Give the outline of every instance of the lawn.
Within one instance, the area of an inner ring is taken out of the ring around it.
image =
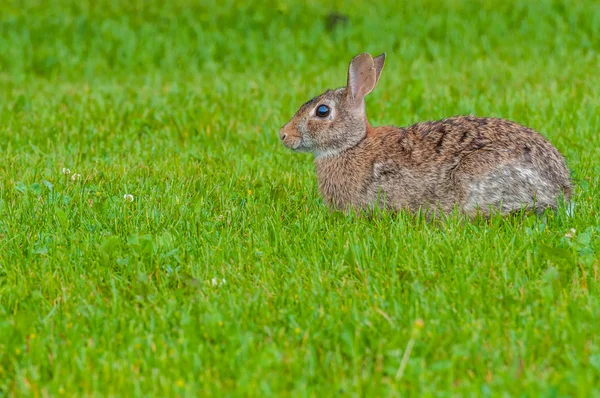
[[[436,396],[445,395],[600,396],[600,185],[600,5],[595,0],[377,1],[231,1],[10,0],[0,3],[0,396],[340,396]],[[318,194],[311,155],[292,153],[279,142],[278,131],[303,102],[327,89],[345,85],[349,59],[362,51],[387,53],[387,64],[377,88],[366,100],[371,123],[403,125],[461,114],[508,118],[542,132],[566,157],[574,180],[573,213],[563,209],[543,215],[466,221],[457,216],[435,222],[402,214],[347,215],[328,211]]]

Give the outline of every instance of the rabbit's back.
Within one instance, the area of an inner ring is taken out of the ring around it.
[[[408,167],[413,169],[429,192],[431,197],[445,209],[457,205],[467,212],[474,212],[478,209],[485,213],[492,207],[507,213],[526,206],[541,210],[547,207],[555,208],[559,197],[564,194],[567,200],[571,192],[568,169],[562,156],[543,136],[531,129],[507,120],[495,118],[480,118],[468,116],[459,116],[438,121],[420,123],[404,128],[402,146],[408,154]]]

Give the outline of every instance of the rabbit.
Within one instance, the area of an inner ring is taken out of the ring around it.
[[[556,209],[560,199],[568,201],[572,191],[570,176],[565,160],[556,148],[540,134],[531,129],[506,119],[468,116],[456,116],[436,121],[421,122],[407,127],[383,126],[374,128],[367,120],[364,97],[372,91],[379,81],[386,57],[385,53],[373,58],[369,53],[362,53],[352,59],[349,66],[346,87],[329,90],[305,103],[279,131],[280,139],[286,147],[298,152],[312,152],[318,181],[318,189],[326,204],[333,210],[370,209],[377,207],[393,211],[432,211],[436,214],[448,214],[457,209],[464,214],[489,216],[498,212],[503,215],[523,210],[541,213],[547,208]]]

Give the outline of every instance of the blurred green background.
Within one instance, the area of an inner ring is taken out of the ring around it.
[[[598,396],[600,379],[598,256],[600,145],[600,4],[594,0],[362,1],[32,1],[0,2],[0,396],[174,395],[295,396],[426,396],[455,395]],[[327,89],[345,85],[348,61],[360,51],[389,55],[378,87],[366,100],[371,123],[403,125],[460,114],[505,117],[541,131],[566,157],[575,182],[575,212],[467,223],[452,218],[438,226],[400,214],[364,218],[331,213],[319,199],[310,155],[289,153],[278,141],[277,132],[303,102]]]

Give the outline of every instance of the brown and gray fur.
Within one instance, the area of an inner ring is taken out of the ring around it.
[[[488,215],[495,212],[506,214],[526,208],[540,212],[547,208],[555,209],[561,197],[568,201],[572,189],[568,170],[564,158],[542,135],[528,128],[504,119],[457,116],[438,121],[418,123],[404,128],[390,126],[374,127],[369,124],[365,111],[364,97],[375,88],[384,65],[385,53],[373,59],[367,52],[354,57],[350,64],[347,87],[328,91],[304,104],[280,131],[280,136],[285,146],[296,151],[308,151],[314,154],[319,190],[326,203],[335,210],[367,209],[379,206],[394,210],[407,209],[413,211],[421,210],[447,213],[456,208],[470,215]],[[327,117],[318,117],[315,112],[320,105],[328,105],[331,111]]]

